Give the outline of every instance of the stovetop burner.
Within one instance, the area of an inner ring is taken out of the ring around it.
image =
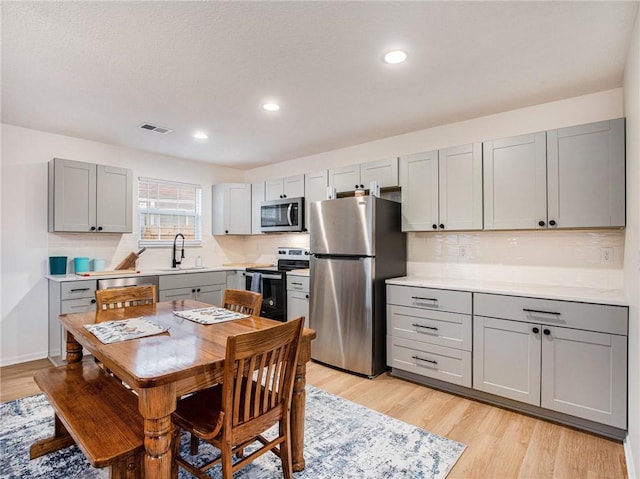
[[[309,250],[301,248],[297,248],[279,247],[276,252],[277,262],[277,266],[272,267],[250,268],[245,269],[248,272],[269,273],[290,271],[298,269],[305,269],[309,268]]]

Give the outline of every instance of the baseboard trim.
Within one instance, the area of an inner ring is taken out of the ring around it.
[[[45,359],[49,356],[47,351],[42,351],[44,352],[35,353],[24,355],[0,359],[0,367],[4,367],[21,363],[33,361],[41,359]]]
[[[635,469],[633,453],[633,448],[629,442],[629,438],[628,434],[623,441],[623,445],[625,454],[625,458],[627,470],[627,475],[628,479],[640,479],[636,472]]]

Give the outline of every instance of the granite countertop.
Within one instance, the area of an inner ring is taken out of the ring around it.
[[[607,289],[573,286],[530,284],[501,281],[470,279],[460,279],[412,276],[404,277],[387,279],[385,283],[394,285],[423,287],[485,293],[500,294],[514,296],[522,296],[546,299],[571,301],[622,306],[628,306],[629,302],[622,289]]]

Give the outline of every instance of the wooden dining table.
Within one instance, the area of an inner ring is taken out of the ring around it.
[[[145,445],[144,479],[170,479],[172,468],[172,447],[173,427],[171,417],[179,397],[221,383],[227,340],[229,336],[280,325],[278,321],[255,316],[207,325],[179,317],[173,312],[212,306],[205,303],[187,299],[157,303],[141,307],[123,308],[120,317],[111,315],[110,319],[126,319],[134,317],[143,317],[168,329],[166,333],[103,345],[85,326],[96,323],[96,312],[64,314],[59,319],[67,332],[66,347],[66,361],[72,363],[82,361],[84,348],[137,393],[139,410],[144,419]],[[291,410],[291,431],[293,468],[295,472],[304,469],[303,445],[305,405],[306,364],[310,358],[311,342],[316,336],[315,330],[305,329],[300,347]]]

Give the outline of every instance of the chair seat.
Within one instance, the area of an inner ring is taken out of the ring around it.
[[[219,420],[222,408],[222,385],[220,384],[193,394],[178,401],[176,409],[172,415],[172,421],[183,429],[190,431],[197,431],[198,434],[209,438],[216,430]]]

